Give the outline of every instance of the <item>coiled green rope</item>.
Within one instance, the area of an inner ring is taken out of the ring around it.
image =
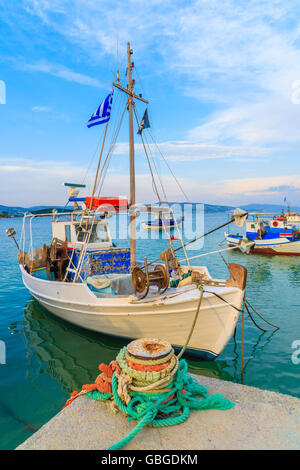
[[[170,426],[180,424],[184,422],[188,419],[191,409],[200,410],[214,409],[225,410],[232,408],[234,404],[220,394],[215,394],[208,397],[206,387],[201,385],[187,374],[188,366],[186,360],[180,360],[178,369],[173,379],[166,392],[157,393],[145,392],[135,392],[129,389],[129,394],[131,399],[127,406],[123,403],[118,394],[118,381],[116,373],[113,374],[112,383],[112,393],[102,393],[98,391],[91,391],[86,394],[92,399],[103,401],[113,398],[119,410],[128,416],[127,421],[135,419],[138,423],[127,435],[107,450],[119,450],[127,444],[147,425],[154,427]]]

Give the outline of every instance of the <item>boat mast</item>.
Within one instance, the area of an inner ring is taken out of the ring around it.
[[[119,85],[119,80],[117,75],[117,82],[112,85],[128,95],[128,99],[127,103],[129,115],[129,145],[130,167],[130,207],[135,204],[135,171],[134,144],[133,121],[133,114],[134,98],[147,104],[149,102],[140,96],[136,95],[133,90],[134,81],[132,79],[132,75],[131,73],[133,66],[131,62],[131,55],[134,53],[130,47],[130,43],[128,41],[127,46],[127,55],[128,65],[127,69],[128,73],[128,83],[127,88],[123,88],[123,87]],[[131,271],[136,265],[136,236],[135,223],[136,215],[131,212],[130,219],[130,245],[131,267]]]
[[[130,44],[128,41],[127,46],[128,72],[128,89],[130,93],[128,96],[128,102],[129,124],[129,144],[130,166],[130,207],[134,206],[135,202],[135,170],[134,145],[133,122],[133,110],[132,110],[134,103],[132,94],[133,92],[133,84],[131,72],[133,66],[131,62],[131,55],[133,52],[130,48]],[[130,218],[130,248],[131,270],[136,266],[136,236],[135,223],[136,215],[131,213]]]

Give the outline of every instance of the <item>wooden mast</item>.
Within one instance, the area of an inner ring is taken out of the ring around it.
[[[119,78],[117,75],[117,83],[113,83],[113,86],[120,90],[128,95],[128,99],[127,103],[129,115],[129,145],[130,167],[130,207],[135,204],[135,169],[134,144],[133,121],[133,114],[134,98],[147,104],[149,102],[141,96],[136,95],[133,90],[133,82],[131,73],[133,66],[131,62],[131,56],[133,52],[130,47],[130,43],[128,41],[127,46],[127,57],[128,65],[127,69],[128,73],[128,84],[127,88],[122,87],[119,83]],[[131,264],[131,271],[136,265],[136,232],[135,223],[136,215],[132,213],[130,216],[130,242]]]
[[[132,67],[131,60],[131,55],[133,52],[130,48],[130,44],[128,41],[127,46],[128,72],[128,89],[130,94],[128,96],[129,127],[129,144],[130,166],[130,208],[135,204],[135,172],[134,149],[133,120],[133,112],[132,108],[134,103],[132,94],[133,92],[133,85],[131,71]],[[131,271],[136,265],[136,232],[135,223],[136,215],[131,213],[130,218],[130,247]]]

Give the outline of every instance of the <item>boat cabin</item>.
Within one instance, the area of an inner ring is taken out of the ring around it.
[[[110,215],[105,212],[91,211],[85,216],[82,210],[65,213],[60,213],[53,211],[51,224],[52,232],[52,239],[49,245],[45,244],[35,249],[30,243],[30,253],[25,252],[25,240],[26,226],[25,221],[29,219],[28,227],[30,232],[29,240],[32,240],[32,220],[38,217],[50,216],[46,213],[37,215],[25,214],[18,258],[20,263],[32,274],[36,277],[43,277],[45,272],[46,278],[57,281],[75,281],[82,282],[89,277],[102,274],[117,274],[130,272],[130,248],[118,247],[113,243],[108,222]]]
[[[88,251],[106,250],[112,248],[113,244],[110,233],[108,223],[106,219],[93,221],[91,218],[86,218],[86,223],[84,219],[81,222],[76,220],[56,220],[52,221],[52,236],[58,240],[67,242],[67,249],[78,249],[80,250],[84,243],[85,237],[85,231],[91,231],[88,244]]]
[[[71,217],[66,220],[62,220],[54,216],[52,223],[52,241],[49,252],[51,259],[55,263],[58,258],[58,253],[65,260],[63,272],[60,276],[60,281],[64,275],[65,279],[73,280],[80,267],[80,278],[83,280],[90,276],[102,274],[125,273],[129,273],[130,257],[130,250],[127,248],[120,248],[116,247],[112,240],[107,219],[107,214],[103,213],[99,214],[95,217],[93,211],[89,216]],[[51,251],[51,246],[55,247]]]
[[[294,233],[296,228],[294,225],[288,224],[286,223],[286,219],[278,217],[270,220],[260,219],[258,214],[251,220],[247,220],[246,225],[246,235],[249,239],[254,240],[258,238],[273,238],[290,237],[294,237]]]

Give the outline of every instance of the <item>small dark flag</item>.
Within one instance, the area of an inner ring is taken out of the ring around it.
[[[144,113],[143,117],[139,126],[138,134],[142,134],[142,130],[148,128],[150,128],[150,125],[148,113],[148,110],[147,107]]]

